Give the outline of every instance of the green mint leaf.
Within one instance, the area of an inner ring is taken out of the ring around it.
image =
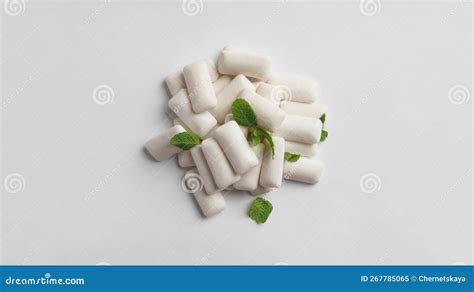
[[[328,131],[324,130],[322,130],[320,140],[320,142],[324,142],[328,136]]]
[[[323,125],[325,123],[326,117],[326,113],[325,113],[321,115],[320,119]]]
[[[261,137],[260,136],[256,130],[254,130],[256,129],[252,130],[250,134],[251,136],[251,140],[252,146],[255,146],[261,143],[262,143]]]
[[[256,114],[250,105],[247,101],[241,98],[238,98],[233,102],[231,110],[232,109],[233,118],[239,125],[248,127],[251,126],[255,126],[257,122]]]
[[[295,162],[299,160],[300,156],[300,154],[291,153],[289,152],[285,152],[284,155],[285,160],[289,162]]]
[[[251,205],[248,213],[249,217],[259,224],[265,223],[273,209],[272,203],[267,200],[259,197],[254,200]]]
[[[173,136],[170,140],[170,144],[175,146],[183,150],[189,150],[200,143],[201,142],[200,137],[196,134],[192,132],[182,132]]]
[[[272,137],[270,133],[264,129],[260,127],[256,127],[256,130],[258,133],[260,135],[267,141],[271,149],[272,153],[272,159],[273,159],[275,154],[275,150],[273,141]]]

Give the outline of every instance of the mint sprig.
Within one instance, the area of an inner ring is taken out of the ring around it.
[[[300,156],[300,154],[297,154],[289,152],[285,152],[284,155],[284,159],[289,162],[295,162],[299,160]]]
[[[271,149],[272,153],[272,158],[274,158],[275,152],[273,140],[271,135],[268,131],[261,127],[257,125],[257,118],[255,113],[252,107],[246,100],[241,98],[237,98],[233,103],[231,108],[232,112],[233,118],[239,125],[249,127],[248,130],[249,134],[248,139],[254,147],[255,146],[266,141]]]
[[[257,120],[256,115],[250,104],[244,99],[240,98],[238,98],[233,102],[232,107],[232,112],[233,118],[239,125],[246,126],[248,127],[257,125]]]
[[[261,137],[260,136],[257,132],[257,131],[253,130],[255,131],[251,131],[249,135],[250,135],[251,143],[252,141],[252,146],[255,146],[261,143],[262,143]]]
[[[328,136],[328,131],[324,130],[321,131],[320,142],[324,142]]]
[[[196,133],[190,132],[182,132],[173,136],[170,140],[170,144],[175,146],[183,150],[189,150],[195,146],[201,143],[201,139],[200,138]]]
[[[264,140],[266,140],[272,152],[272,159],[274,158],[275,154],[275,149],[273,140],[271,135],[268,131],[261,127],[257,126],[257,127],[253,129],[261,138],[262,144]]]
[[[325,113],[321,115],[320,119],[323,125],[325,123],[326,117],[326,113]]]
[[[259,224],[265,223],[273,209],[272,203],[267,200],[259,197],[254,200],[251,205],[248,214],[249,217]]]

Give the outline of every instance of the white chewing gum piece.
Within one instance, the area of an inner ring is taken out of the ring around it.
[[[243,134],[238,124],[234,121],[229,121],[215,130],[214,137],[220,146],[236,173],[241,174],[245,173],[258,164],[258,159],[254,152],[251,148],[246,138]]]
[[[280,104],[280,108],[289,114],[302,116],[315,118],[319,119],[322,115],[328,111],[328,107],[324,104],[319,102],[315,102],[310,104],[295,102],[287,101],[289,102],[284,102]]]
[[[231,112],[231,106],[234,101],[244,89],[255,91],[255,88],[252,84],[246,77],[242,75],[238,75],[226,86],[223,88],[217,96],[217,106],[209,110],[211,114],[215,117],[220,124],[224,123],[225,116]]]
[[[241,93],[240,97],[246,100],[250,104],[254,111],[257,117],[257,121],[258,125],[272,132],[276,130],[282,123],[285,118],[286,113],[271,101],[259,95],[255,92],[247,89],[244,89]]]
[[[169,75],[165,80],[167,86],[171,97],[178,93],[181,89],[186,88],[186,87],[183,75],[181,71],[179,71]]]
[[[221,92],[223,88],[227,86],[231,81],[232,79],[230,76],[224,75],[222,76],[214,82],[213,83],[214,93],[215,91],[216,96]]]
[[[283,167],[285,147],[285,140],[280,137],[273,137],[275,152],[274,157],[272,157],[272,151],[268,147],[265,151],[262,163],[260,174],[259,184],[263,187],[270,188],[275,188],[280,186],[282,182],[283,172]]]
[[[269,193],[275,189],[276,188],[269,188],[263,187],[259,185],[256,189],[249,191],[250,194],[254,196],[257,196]]]
[[[221,74],[234,75],[242,74],[246,76],[256,78],[261,80],[265,80],[269,77],[271,70],[271,61],[268,56],[249,51],[233,48],[224,48],[219,55],[218,64],[218,70]]]
[[[248,127],[243,126],[239,125],[240,128],[245,138],[246,137],[248,136]],[[231,114],[227,114],[225,118],[225,123],[230,122],[228,121],[233,121],[234,119],[233,120],[233,115]]]
[[[207,217],[215,215],[219,213],[225,209],[226,205],[223,195],[219,191],[211,195],[206,194],[203,190],[202,186],[193,192],[194,197],[201,210],[203,215]],[[200,175],[196,169],[192,169],[185,173],[185,177],[183,179],[189,178],[189,180],[193,179],[196,175]]]
[[[186,131],[191,131],[187,125],[185,125],[183,121],[178,118],[174,118],[173,121],[173,125],[179,125],[186,129]]]
[[[302,156],[308,157],[312,157],[316,155],[318,147],[318,143],[312,144],[308,144],[290,141],[289,140],[285,140],[285,152],[289,152],[295,154],[299,154]]]
[[[258,188],[259,179],[265,146],[264,144],[258,144],[258,145],[251,147],[257,157],[258,161],[258,164],[245,173],[241,175],[241,179],[233,185],[235,189],[247,191],[252,191]]]
[[[236,174],[231,165],[226,157],[224,152],[217,142],[214,138],[208,138],[202,142],[202,151],[213,177],[216,184],[219,189],[224,189],[228,187],[240,179],[240,175]]]
[[[323,163],[317,160],[304,157],[300,157],[297,162],[289,162],[285,161],[283,177],[285,180],[289,180],[301,182],[309,184],[315,184],[319,182],[324,167]]]
[[[185,80],[189,98],[191,102],[192,108],[195,113],[201,113],[210,109],[216,106],[217,100],[211,78],[210,77],[208,67],[206,61],[198,61],[188,65],[183,68],[183,75]]]
[[[202,151],[202,145],[197,145],[190,150],[190,152],[197,169],[203,180],[204,187],[207,194],[213,194],[222,191],[216,185],[209,167],[205,159],[204,155]]]
[[[165,80],[167,86],[170,93],[170,96],[173,97],[178,91],[182,89],[186,89],[186,85],[184,77],[182,72],[181,71],[177,71],[177,72],[170,74]],[[217,70],[215,63],[210,59],[206,59],[208,60],[205,60],[208,71],[210,77],[212,82],[216,81],[220,76],[220,75]]]
[[[196,113],[193,111],[185,89],[181,89],[178,93],[169,100],[168,105],[183,123],[192,131],[199,135],[201,138],[206,136],[217,124],[216,119],[208,112]]]
[[[285,138],[285,140],[309,144],[314,144],[319,142],[321,134],[322,128],[322,123],[320,119],[300,116],[292,115],[286,115],[285,119],[281,125],[274,133],[275,136],[279,136]]]
[[[220,75],[217,69],[216,65],[214,61],[210,59],[206,59],[205,61],[207,66],[208,72],[212,82],[214,82],[220,78]]]
[[[189,150],[187,151],[183,151],[178,154],[178,163],[180,167],[185,168],[194,167],[195,165],[195,164],[190,151]]]
[[[271,84],[286,86],[290,90],[291,94],[291,98],[287,99],[289,101],[299,102],[306,103],[312,103],[319,100],[320,91],[319,84],[314,80],[303,77],[283,74],[272,74],[267,82]]]
[[[174,135],[183,132],[187,131],[183,127],[176,125],[155,137],[146,142],[145,147],[146,151],[157,161],[162,161],[168,159],[182,151],[181,149],[169,143],[171,139]]]
[[[254,86],[257,91],[258,89],[258,87],[263,83],[265,82],[259,81],[254,81],[256,82],[252,82],[252,83]]]

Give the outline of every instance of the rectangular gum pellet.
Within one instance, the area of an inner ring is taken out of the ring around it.
[[[276,130],[282,123],[285,118],[286,113],[268,99],[262,97],[255,92],[247,89],[245,89],[241,92],[240,97],[246,100],[252,107],[257,117],[257,122],[259,126],[263,127],[272,132]]]
[[[201,143],[203,153],[210,170],[214,179],[214,181],[219,189],[224,189],[231,185],[240,179],[240,175],[235,173],[225,154],[217,142],[214,138],[208,138]]]
[[[251,91],[255,91],[255,88],[252,84],[246,77],[242,75],[238,75],[226,86],[221,90],[217,96],[217,106],[209,110],[211,114],[215,117],[221,125],[224,121],[226,115],[231,112],[231,106],[233,102],[245,88]]]
[[[180,167],[185,168],[194,167],[195,165],[194,161],[191,154],[189,150],[185,151],[183,151],[178,154],[178,163]]]
[[[289,90],[291,94],[289,99],[286,100],[291,101],[305,103],[313,103],[319,99],[320,91],[319,84],[314,80],[303,77],[283,74],[277,74],[279,73],[270,75],[268,83],[276,85],[286,86]]]
[[[168,105],[183,123],[202,138],[206,136],[217,124],[216,120],[210,113],[206,111],[201,113],[195,113],[192,109],[187,93],[186,89],[182,89],[168,101]]]
[[[318,143],[312,144],[308,144],[290,141],[286,140],[285,143],[285,152],[291,152],[289,153],[299,154],[302,156],[308,157],[312,157],[316,155],[318,147]]]
[[[213,81],[213,86],[216,96],[221,92],[223,88],[227,86],[231,81],[232,79],[230,76],[224,75],[219,78],[219,79],[214,82]]]
[[[271,61],[268,56],[250,51],[227,47],[222,50],[219,56],[218,63],[218,70],[221,74],[234,75],[242,74],[246,76],[263,80],[267,79],[271,71]]]
[[[173,124],[176,125],[180,125],[188,131],[193,131],[190,129],[185,124],[185,123],[178,118],[174,118],[176,119],[173,119]],[[217,124],[203,137],[202,138],[203,140],[207,138],[212,137],[213,133],[213,132],[221,125]]]
[[[181,71],[177,71],[177,72],[170,74],[165,80],[165,82],[168,88],[171,97],[172,97],[182,89],[186,89],[186,85],[184,77],[182,72]],[[220,75],[217,70],[215,63],[210,59],[206,59],[205,61],[211,81],[214,82],[219,79]]]
[[[167,86],[171,97],[175,95],[177,93],[182,89],[186,87],[185,82],[183,75],[181,71],[179,71],[169,75],[165,80]]]
[[[323,163],[317,160],[305,157],[301,157],[295,162],[289,162],[285,161],[283,177],[285,180],[289,180],[301,182],[311,184],[315,184],[319,182],[322,172],[324,166]]]
[[[186,131],[191,131],[184,123],[183,121],[178,118],[174,118],[173,121],[173,125],[179,125],[186,129]]]
[[[258,145],[251,147],[257,157],[258,161],[258,164],[245,173],[241,175],[241,179],[233,185],[235,189],[247,191],[252,191],[257,189],[259,181],[260,171],[262,163],[265,146],[264,144],[258,144]]]
[[[234,121],[229,121],[215,130],[214,137],[225,154],[236,173],[241,174],[245,173],[258,164],[258,158],[252,150],[246,138],[243,134],[238,124]]]
[[[274,146],[275,150],[275,154],[273,158],[271,149],[266,149],[263,158],[262,165],[260,173],[259,185],[263,187],[270,188],[275,188],[280,186],[282,182],[283,170],[284,155],[285,149],[285,142],[283,138],[279,137],[273,137]]]
[[[248,132],[248,127],[243,126],[239,125],[239,127],[241,130],[245,138],[246,136],[247,138]],[[227,114],[225,118],[225,123],[226,123],[233,120],[233,115],[231,114]]]
[[[278,129],[274,133],[274,135],[282,137],[290,141],[303,143],[310,144],[318,143],[320,139],[322,128],[322,123],[320,119],[300,116],[292,115],[286,115],[285,119]]]
[[[219,213],[225,209],[226,205],[223,195],[219,192],[214,193],[211,195],[206,194],[203,190],[198,177],[197,179],[195,175],[200,176],[199,172],[195,169],[190,169],[185,175],[183,179],[185,182],[185,184],[189,184],[190,189],[192,192],[195,199],[201,210],[203,215],[207,217],[215,215]]]
[[[191,102],[192,108],[194,112],[199,113],[206,111],[216,106],[217,100],[212,81],[209,74],[208,67],[205,61],[198,61],[183,67],[183,75],[185,80],[189,98]]]
[[[204,155],[202,151],[202,145],[197,145],[190,150],[190,152],[197,169],[203,180],[204,188],[207,194],[213,194],[222,190],[217,187],[214,180],[210,169],[205,159]]]
[[[155,160],[160,161],[166,160],[182,151],[181,149],[175,146],[170,144],[171,138],[178,133],[185,132],[184,128],[178,125],[176,125],[155,137],[146,142],[145,147],[146,150]]]
[[[287,101],[289,102],[284,102],[280,104],[280,108],[286,112],[286,113],[296,115],[310,117],[319,119],[323,114],[327,112],[328,108],[325,104],[319,102],[315,102],[310,104],[295,102]]]
[[[259,185],[258,185],[256,189],[249,191],[250,194],[254,196],[257,196],[265,194],[272,192],[276,188],[271,188],[263,187]]]

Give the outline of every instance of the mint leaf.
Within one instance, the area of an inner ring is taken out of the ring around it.
[[[275,152],[274,145],[272,137],[270,133],[264,129],[258,126],[257,125],[256,130],[258,133],[260,135],[267,141],[271,149],[272,153],[272,159],[274,158]]]
[[[259,224],[265,223],[273,209],[272,203],[267,200],[259,197],[254,200],[251,205],[248,213],[249,217]]]
[[[300,154],[291,153],[289,152],[285,152],[284,155],[285,160],[289,162],[295,162],[299,160],[300,156]]]
[[[262,141],[260,136],[255,129],[253,129],[250,134],[251,138],[250,136],[251,140],[252,146],[255,146],[261,143],[262,143]]]
[[[192,132],[182,132],[173,136],[170,140],[170,144],[175,146],[183,150],[188,150],[201,143],[200,137],[196,134]]]
[[[326,117],[326,113],[325,113],[321,115],[320,119],[323,125],[325,123]]]
[[[320,142],[321,142],[325,141],[328,136],[328,131],[324,130],[322,130],[320,138]]]
[[[239,125],[243,126],[247,126],[247,127],[256,125],[257,121],[256,115],[254,111],[250,105],[247,101],[241,98],[238,98],[233,102],[231,110],[232,109],[233,118]]]

